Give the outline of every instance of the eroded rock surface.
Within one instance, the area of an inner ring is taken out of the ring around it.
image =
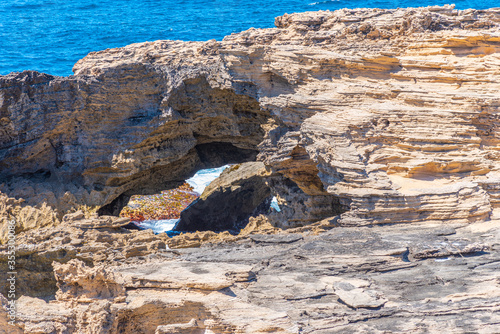
[[[441,333],[465,332],[497,333],[500,319],[500,283],[498,275],[500,260],[500,219],[485,223],[453,224],[445,231],[436,223],[365,227],[337,227],[317,235],[307,232],[288,234],[252,234],[250,238],[174,250],[158,248],[134,257],[117,261],[110,256],[115,252],[111,246],[107,251],[109,261],[94,265],[77,258],[63,264],[56,259],[53,264],[58,292],[51,301],[25,296],[18,300],[18,328],[27,333],[267,333],[348,333],[358,332],[377,333]],[[431,250],[447,248],[450,252],[437,254]],[[139,237],[144,232],[132,231]]]
[[[91,53],[74,66],[75,75],[64,79],[30,71],[0,77],[0,148],[2,191],[10,197],[23,198],[32,206],[46,202],[62,215],[72,207],[83,204],[101,207],[100,214],[116,214],[132,194],[156,192],[176,186],[200,168],[259,159],[271,170],[276,179],[269,185],[282,206],[282,226],[296,227],[342,213],[343,224],[368,224],[438,220],[465,222],[486,220],[499,204],[499,72],[499,10],[458,10],[446,6],[411,9],[347,9],[286,15],[277,18],[275,29],[252,29],[228,36],[222,41],[194,42],[156,41]]]
[[[9,235],[9,223],[14,222],[15,224],[14,234],[18,233],[22,231],[47,226],[53,226],[59,224],[58,213],[44,202],[34,207],[25,204],[23,199],[17,199],[9,197],[2,193],[0,193],[0,244],[3,244],[7,242]]]
[[[159,249],[164,249],[168,238],[165,234],[156,236],[151,230],[137,231],[132,232],[119,227],[124,224],[124,218],[114,217],[85,218],[81,211],[74,214],[69,214],[64,217],[63,222],[55,226],[45,227],[18,234],[16,240],[16,254],[17,290],[18,296],[23,295],[46,298],[54,295],[57,289],[52,263],[56,261],[62,263],[77,259],[88,265],[99,265],[130,258],[149,254]],[[0,249],[0,279],[6,281],[9,272],[7,260],[9,255],[7,245],[2,245]],[[2,285],[0,293],[6,294],[7,285]]]
[[[0,106],[1,218],[17,220],[18,308],[16,328],[6,327],[6,300],[0,296],[0,329],[9,333],[271,333],[419,332],[440,333],[467,332],[497,333],[500,320],[500,222],[499,199],[500,13],[499,9],[459,11],[449,6],[414,9],[355,9],[285,15],[276,19],[275,29],[253,29],[226,37],[223,41],[195,42],[157,41],[92,53],[74,65],[75,76],[62,79],[31,71],[0,77]],[[209,231],[183,234],[176,237],[123,229],[127,221],[113,216],[133,194],[155,192],[178,185],[198,169],[258,159],[265,165],[270,193],[277,197],[282,212],[252,218],[239,235]],[[99,208],[100,217],[67,212],[83,204]],[[0,273],[5,273],[7,246],[0,247]]]

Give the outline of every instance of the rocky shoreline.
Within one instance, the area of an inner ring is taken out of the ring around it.
[[[187,244],[188,248],[166,249],[165,245],[179,237],[169,238],[164,235],[155,235],[150,231],[126,231],[117,227],[84,227],[74,217],[55,228],[42,229],[24,236],[19,242],[32,249],[20,248],[20,261],[31,262],[24,268],[32,268],[31,272],[20,273],[18,286],[27,288],[17,303],[18,332],[35,333],[265,333],[429,332],[470,332],[497,333],[500,310],[500,283],[498,276],[500,261],[500,219],[484,223],[462,224],[417,224],[365,227],[340,227],[324,222],[322,230],[277,231],[263,222],[253,222],[253,229],[237,237],[198,236],[198,240],[207,239],[203,245]],[[16,333],[5,322],[0,322],[5,333]],[[37,274],[39,285],[33,284]],[[41,285],[40,275],[46,275]],[[183,245],[171,243],[172,248]]]
[[[276,18],[276,29],[252,29],[212,42],[155,41],[92,53],[75,64],[73,77],[59,77],[28,71],[0,77],[0,280],[7,281],[9,222],[16,222],[17,326],[8,325],[7,284],[1,290],[0,333],[431,333],[497,333],[500,320],[500,70],[500,9],[460,10],[445,6],[401,9],[355,9],[289,14]],[[149,195],[180,186],[199,169],[241,163],[223,175],[184,217],[193,232],[169,238],[166,234],[124,229],[131,219],[117,216],[133,195]],[[277,198],[281,212],[266,211],[272,196]]]

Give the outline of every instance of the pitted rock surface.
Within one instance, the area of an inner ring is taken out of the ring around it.
[[[58,217],[80,205],[98,206],[100,214],[117,214],[132,194],[149,194],[177,186],[199,169],[259,159],[275,177],[269,186],[282,207],[280,227],[297,227],[340,214],[342,224],[371,224],[444,220],[459,222],[485,221],[499,204],[499,162],[500,126],[498,117],[500,12],[496,9],[482,10],[457,10],[450,6],[438,7],[395,9],[349,9],[291,14],[278,17],[274,29],[252,29],[228,36],[221,41],[196,42],[160,41],[134,44],[121,48],[91,53],[74,66],[74,76],[62,78],[34,72],[14,73],[0,78],[0,129],[1,191],[10,197],[26,199],[25,205],[35,206],[44,203],[57,210]]]

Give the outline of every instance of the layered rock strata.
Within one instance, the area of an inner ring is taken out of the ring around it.
[[[47,298],[54,295],[56,291],[56,283],[52,266],[53,262],[65,263],[73,259],[77,259],[90,266],[116,261],[124,261],[129,258],[146,255],[155,252],[159,249],[165,249],[168,237],[164,234],[156,236],[151,230],[139,231],[132,231],[120,228],[129,223],[129,219],[107,216],[87,218],[80,211],[75,213],[66,215],[61,223],[56,226],[48,226],[25,232],[16,236],[16,289],[18,296],[24,295]],[[8,258],[9,254],[7,245],[2,245],[0,249],[0,279],[5,281],[9,276]],[[7,295],[7,285],[1,285],[0,293]]]
[[[7,299],[0,294],[0,333],[297,333],[408,332],[413,333],[498,332],[500,301],[499,118],[500,10],[460,11],[448,6],[397,10],[360,9],[285,15],[276,19],[276,29],[251,30],[206,43],[159,41],[92,53],[75,65],[75,77],[60,78],[29,71],[0,78],[0,153],[2,185],[1,207],[3,235],[7,219],[17,221],[17,325],[7,325]],[[123,229],[129,221],[113,216],[132,194],[153,192],[178,185],[200,168],[258,159],[265,167],[266,185],[277,198],[282,212],[252,218],[239,235],[206,231],[168,238],[165,234]],[[0,246],[0,274],[5,275],[8,246]],[[85,210],[64,215],[77,206]]]
[[[226,37],[221,41],[196,42],[156,41],[91,53],[74,66],[75,75],[64,79],[30,71],[0,77],[0,151],[2,190],[7,196],[25,199],[28,206],[45,202],[62,214],[71,208],[83,204],[101,207],[100,214],[116,214],[132,194],[149,193],[176,186],[200,168],[258,159],[263,162],[276,178],[270,189],[283,207],[282,226],[298,226],[343,213],[340,223],[357,225],[431,220],[465,222],[486,220],[498,205],[499,161],[499,88],[500,14],[499,10],[459,10],[447,6],[412,9],[347,9],[286,15],[277,18],[274,29],[252,29]]]
[[[133,236],[142,240],[142,245],[154,245],[152,236],[139,231],[87,231],[87,251],[95,250],[94,263],[76,257],[64,263],[55,258],[53,264],[55,297],[42,299],[26,294],[17,300],[17,327],[2,324],[6,302],[0,295],[0,332],[15,333],[306,333],[497,333],[500,319],[500,284],[498,277],[500,258],[500,219],[484,223],[461,224],[451,223],[445,226],[433,223],[363,227],[338,227],[317,235],[302,232],[271,234],[252,234],[237,241],[174,250],[154,247],[135,251],[135,256],[124,258],[125,245],[121,248],[117,242]],[[34,241],[27,231],[25,242]],[[97,249],[108,242],[110,247]]]

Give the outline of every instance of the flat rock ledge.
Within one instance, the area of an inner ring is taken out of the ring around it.
[[[442,235],[439,225],[429,223],[370,227],[336,227],[318,234],[312,232],[265,234],[261,231],[239,240],[204,244],[201,248],[182,248],[174,250],[164,247],[154,247],[156,237],[150,234],[146,239],[143,231],[88,229],[88,246],[80,246],[79,253],[93,248],[96,256],[93,260],[78,253],[64,258],[50,257],[54,289],[52,295],[36,298],[30,290],[17,300],[17,328],[0,322],[0,333],[280,333],[444,333],[497,333],[500,320],[500,219],[485,223],[453,224],[454,234]],[[148,248],[136,249],[134,256],[125,258],[117,245],[128,235],[133,236]],[[0,319],[6,319],[6,299],[1,297]],[[31,258],[47,256],[46,252],[33,252]],[[99,247],[99,241],[114,245],[105,248]],[[54,236],[46,241],[54,243]]]

